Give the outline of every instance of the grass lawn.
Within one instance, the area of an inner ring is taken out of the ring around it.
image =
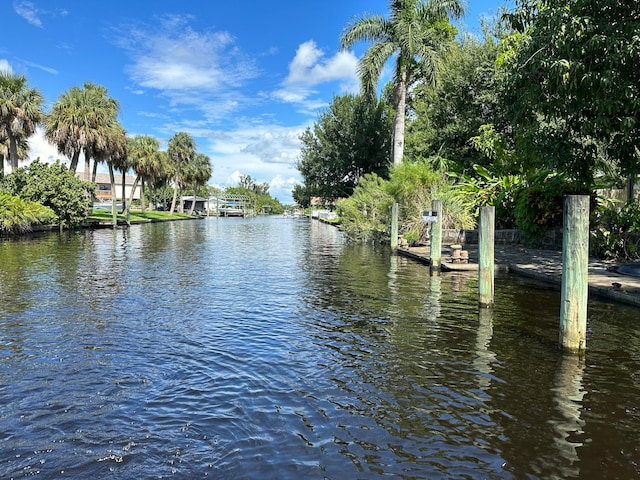
[[[185,218],[195,218],[187,214],[175,212],[171,215],[166,211],[148,211],[143,214],[140,211],[132,210],[129,218],[131,222],[148,220],[159,221],[167,221]],[[108,221],[112,221],[112,214],[110,210],[98,209],[94,209],[91,215],[85,219],[86,223]],[[117,217],[118,221],[126,221],[127,217],[118,213]]]

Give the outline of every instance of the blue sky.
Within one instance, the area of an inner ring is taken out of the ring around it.
[[[345,24],[356,15],[366,12],[387,14],[388,0],[327,0],[323,2],[284,0],[258,1],[134,0],[55,0],[3,0],[0,4],[3,31],[0,37],[0,69],[27,76],[30,86],[38,88],[44,96],[46,112],[64,91],[87,81],[103,85],[121,105],[120,122],[130,135],[149,134],[159,139],[164,150],[167,141],[175,132],[186,131],[195,139],[198,151],[211,157],[213,176],[209,183],[221,187],[236,186],[239,175],[249,175],[257,182],[270,183],[270,193],[284,203],[292,203],[291,188],[302,180],[295,167],[300,148],[299,135],[317,119],[318,112],[329,104],[333,96],[358,91],[356,64],[366,45],[357,46],[355,51],[339,51],[339,36]],[[479,17],[493,14],[504,2],[500,0],[469,0],[464,25],[467,30],[476,31]],[[38,134],[31,139],[31,157],[52,161],[62,156]]]

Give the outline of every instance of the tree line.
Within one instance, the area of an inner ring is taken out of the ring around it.
[[[38,89],[29,86],[26,77],[9,72],[0,72],[0,159],[2,163],[0,178],[4,176],[4,162],[6,158],[13,172],[18,172],[20,162],[28,158],[28,140],[35,132],[38,125],[43,125],[45,138],[63,155],[70,159],[69,170],[75,175],[81,155],[85,156],[83,181],[94,183],[99,163],[106,164],[110,176],[112,196],[116,191],[114,170],[122,171],[123,206],[124,214],[132,199],[127,202],[124,193],[124,181],[126,172],[134,170],[136,177],[131,196],[139,184],[141,191],[141,209],[145,211],[145,187],[148,185],[155,189],[162,189],[173,182],[173,194],[170,210],[170,214],[183,205],[177,205],[178,191],[188,188],[192,190],[195,196],[211,177],[212,169],[209,157],[196,151],[196,145],[192,137],[184,132],[179,132],[169,139],[167,151],[161,151],[158,139],[148,135],[137,135],[129,138],[125,130],[118,121],[119,103],[108,95],[107,89],[103,86],[88,82],[81,87],[74,86],[60,95],[48,113],[43,112],[44,98]],[[82,186],[89,199],[92,194],[90,185],[86,183]],[[18,194],[22,191],[16,188],[16,181],[12,181],[13,191]],[[190,206],[192,214],[195,202]]]
[[[605,244],[602,248],[619,255],[614,243],[627,241],[622,236],[640,231],[634,187],[640,168],[640,32],[640,4],[634,0],[517,0],[514,8],[482,21],[482,34],[459,33],[452,23],[463,15],[462,3],[454,0],[391,0],[387,15],[364,14],[346,23],[341,39],[343,49],[363,41],[369,45],[358,65],[362,88],[359,95],[337,97],[301,137],[303,146],[298,165],[305,183],[293,191],[295,200],[303,203],[316,196],[336,205],[340,213],[361,225],[376,225],[392,204],[405,195],[404,202],[427,205],[434,193],[447,198],[444,209],[476,211],[481,205],[495,204],[499,226],[522,228],[532,239],[561,224],[562,196],[571,192],[593,196],[593,226]],[[412,237],[423,233],[415,216],[419,208],[400,208],[401,232]],[[602,194],[604,188],[626,188],[628,204],[614,203],[611,196]],[[394,176],[424,182],[408,199],[406,188],[394,181]],[[393,61],[393,79],[376,94],[382,70]],[[380,236],[388,238],[388,224],[377,227]],[[604,241],[614,231],[617,239]],[[454,215],[448,220],[457,227]],[[425,170],[417,176],[415,169]]]

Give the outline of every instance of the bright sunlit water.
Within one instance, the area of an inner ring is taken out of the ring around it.
[[[421,478],[463,479],[640,478],[640,315],[637,309],[591,300],[589,307],[589,334],[585,360],[558,353],[559,291],[503,274],[496,281],[496,309],[492,312],[478,312],[476,276],[455,274],[430,277],[426,267],[390,253],[388,249],[347,244],[337,229],[312,220],[262,216],[250,219],[222,218],[133,226],[129,229],[84,231],[0,241],[0,478],[139,479],[318,479]]]

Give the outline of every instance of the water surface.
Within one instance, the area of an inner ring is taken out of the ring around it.
[[[46,236],[0,242],[0,478],[220,478],[224,479],[373,478],[640,478],[640,384],[638,374],[640,335],[637,309],[591,300],[587,358],[564,357],[557,350],[559,291],[506,275],[496,278],[496,308],[491,312],[477,310],[477,278],[459,273],[430,278],[424,266],[390,254],[387,249],[347,244],[335,228],[311,220],[264,217],[249,219],[206,219]]]

